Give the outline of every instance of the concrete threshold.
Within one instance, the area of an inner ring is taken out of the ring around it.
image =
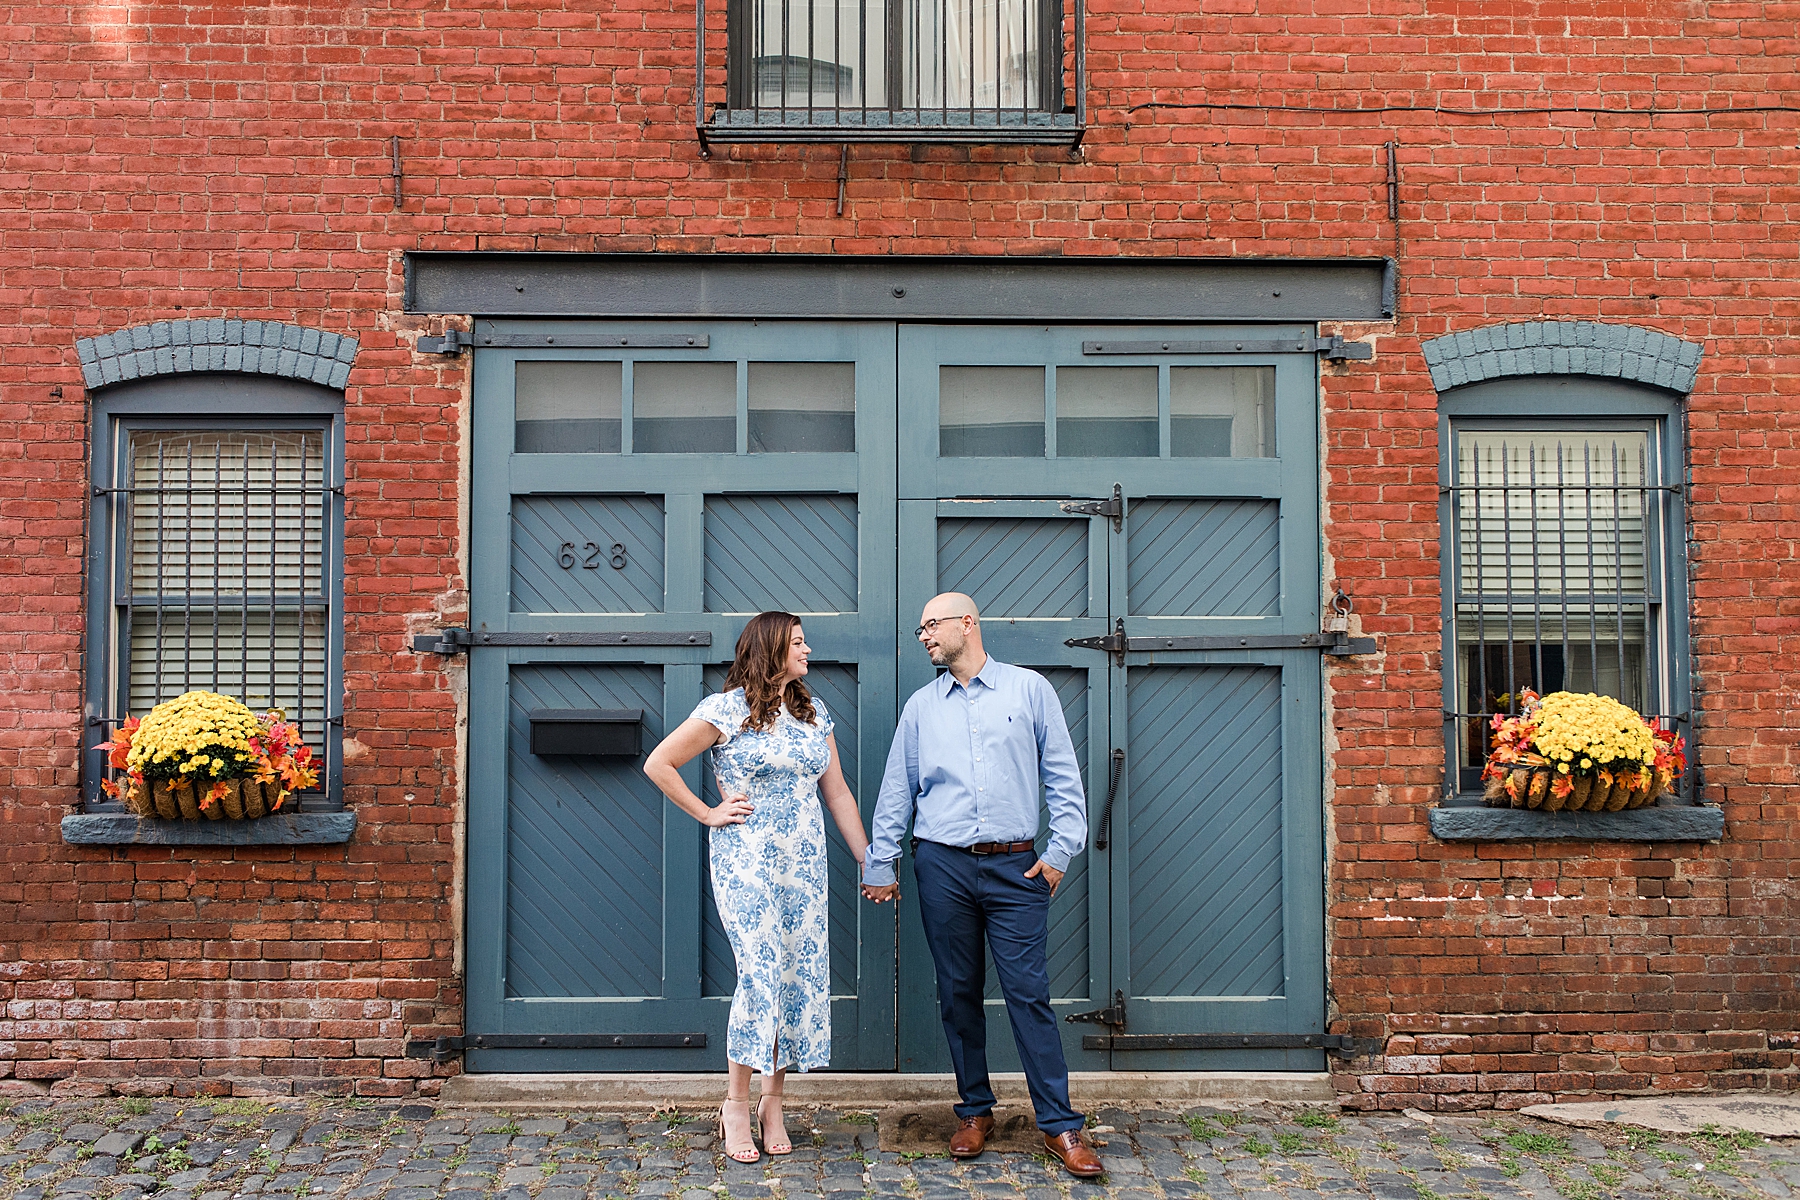
[[[724,1090],[724,1073],[545,1074],[464,1074],[445,1081],[440,1098],[441,1103],[528,1111],[611,1110],[715,1105]],[[1183,1107],[1203,1102],[1236,1105],[1260,1103],[1335,1103],[1338,1096],[1326,1072],[1075,1072],[1070,1075],[1071,1099],[1078,1108],[1091,1111],[1101,1107]],[[950,1074],[853,1073],[816,1072],[788,1075],[784,1093],[789,1103],[860,1109],[953,1102],[957,1092]],[[1013,1073],[992,1076],[998,1100],[1030,1103],[1023,1074]]]

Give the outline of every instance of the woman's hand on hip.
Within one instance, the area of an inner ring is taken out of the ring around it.
[[[734,824],[742,824],[755,809],[744,793],[732,793],[725,796],[721,803],[708,809],[702,820],[705,825],[716,828]]]

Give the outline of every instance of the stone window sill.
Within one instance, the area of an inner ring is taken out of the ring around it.
[[[1657,804],[1619,812],[1563,812],[1489,807],[1472,797],[1458,799],[1431,810],[1429,820],[1431,833],[1440,840],[1473,842],[1516,841],[1716,842],[1722,839],[1724,826],[1722,810],[1712,805]]]
[[[331,812],[303,812],[273,815],[253,820],[189,821],[148,818],[121,812],[69,814],[62,818],[61,830],[64,843],[82,845],[217,845],[222,846],[340,844],[349,841],[357,824],[354,812],[346,811]]]

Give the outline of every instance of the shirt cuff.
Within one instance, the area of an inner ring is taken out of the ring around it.
[[[895,862],[880,862],[871,858],[866,861],[862,882],[869,886],[881,887],[890,886],[897,882]]]
[[[1072,856],[1061,852],[1052,847],[1047,847],[1039,857],[1044,863],[1062,873],[1067,873]]]

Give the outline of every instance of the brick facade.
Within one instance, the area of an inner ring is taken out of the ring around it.
[[[18,1090],[431,1092],[449,1068],[401,1057],[403,1040],[458,1028],[458,666],[407,651],[408,635],[464,615],[461,423],[468,397],[467,360],[414,353],[432,323],[403,312],[400,256],[409,249],[1000,255],[1398,257],[1398,319],[1340,331],[1374,340],[1376,359],[1324,367],[1326,559],[1383,653],[1328,670],[1328,925],[1333,1028],[1382,1042],[1381,1052],[1334,1068],[1348,1105],[1475,1108],[1661,1088],[1793,1088],[1800,1079],[1796,871],[1800,632],[1800,402],[1800,4],[1699,0],[1673,5],[1415,0],[1093,3],[1088,14],[1091,126],[1078,161],[1055,149],[853,147],[840,217],[837,147],[739,147],[702,159],[692,131],[692,7],[651,0],[605,3],[365,6],[11,6],[0,56],[0,569],[0,1081]],[[347,382],[346,795],[361,824],[348,847],[67,847],[56,823],[78,796],[88,421],[77,341],[159,322],[241,321],[296,325],[360,342]],[[1640,325],[1706,347],[1688,405],[1694,626],[1706,800],[1725,807],[1722,844],[1443,844],[1425,829],[1443,774],[1436,391],[1422,344],[1443,334],[1542,320]],[[1397,143],[1399,221],[1388,220],[1387,142]],[[392,138],[404,168],[396,206]]]

